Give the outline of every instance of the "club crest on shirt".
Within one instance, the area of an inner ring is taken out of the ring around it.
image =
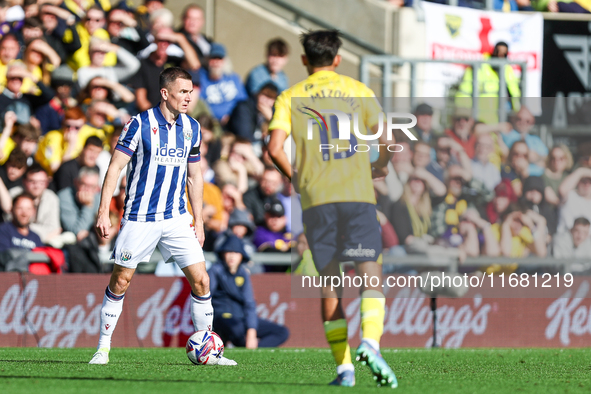
[[[193,135],[192,129],[183,129],[183,133],[185,140],[191,140]]]
[[[121,261],[125,262],[129,261],[132,257],[132,252],[128,250],[125,249],[121,251]]]

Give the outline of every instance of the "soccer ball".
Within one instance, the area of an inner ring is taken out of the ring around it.
[[[201,330],[193,334],[188,340],[186,346],[186,353],[190,361],[197,365],[216,365],[223,354],[224,350],[224,345],[222,339],[214,331]]]

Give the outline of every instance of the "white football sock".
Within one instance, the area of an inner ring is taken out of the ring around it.
[[[103,349],[110,349],[112,335],[122,311],[123,303],[125,294],[119,295],[114,294],[107,286],[105,293],[100,314],[101,318],[100,335],[99,342],[96,350]]]
[[[211,292],[209,292],[203,296],[198,296],[191,291],[191,316],[193,323],[195,331],[203,330],[207,330],[211,331],[213,322],[213,308],[211,302]]]

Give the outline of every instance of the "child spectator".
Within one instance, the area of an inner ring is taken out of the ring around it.
[[[575,219],[573,227],[567,232],[556,234],[553,241],[553,253],[555,258],[572,259],[587,259],[591,258],[591,238],[589,237],[590,233],[590,221],[583,217]],[[589,263],[585,264],[577,264],[577,268],[571,265],[571,271],[583,271],[591,268]]]
[[[230,342],[235,346],[253,349],[260,347],[278,347],[287,340],[289,336],[288,328],[257,317],[253,290],[249,272],[242,264],[250,259],[245,252],[241,240],[234,236],[229,236],[217,251],[219,262],[213,265],[208,272],[210,279],[210,289],[212,296],[212,305],[214,309],[214,326],[217,332],[225,343]]]

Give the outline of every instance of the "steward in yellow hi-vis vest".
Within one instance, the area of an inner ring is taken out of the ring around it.
[[[317,286],[321,288],[322,315],[326,337],[337,365],[337,378],[329,384],[340,386],[355,386],[355,374],[348,343],[347,325],[342,308],[341,296],[344,287],[357,287],[361,294],[361,317],[362,341],[357,350],[357,359],[367,363],[379,385],[397,386],[396,376],[379,353],[379,343],[383,330],[385,311],[385,299],[382,291],[381,264],[382,247],[380,225],[377,219],[372,175],[385,175],[390,156],[388,149],[380,149],[378,157],[372,161],[370,150],[360,147],[376,144],[393,145],[393,140],[388,141],[380,106],[371,90],[361,83],[334,71],[341,59],[337,53],[341,44],[338,31],[321,31],[304,32],[301,39],[305,54],[301,59],[309,74],[308,78],[283,92],[276,101],[274,115],[269,126],[271,136],[268,146],[270,156],[278,168],[293,181],[301,196],[304,230],[318,274],[315,286],[310,276],[292,278],[292,291],[318,296]],[[339,264],[342,260],[356,262],[357,274],[354,280],[367,279],[363,286],[346,284],[344,280],[353,278],[342,275]],[[296,156],[294,169],[297,173],[292,176],[292,166],[284,150],[284,144],[290,134],[294,139]],[[381,125],[383,129],[379,140],[373,140]]]

